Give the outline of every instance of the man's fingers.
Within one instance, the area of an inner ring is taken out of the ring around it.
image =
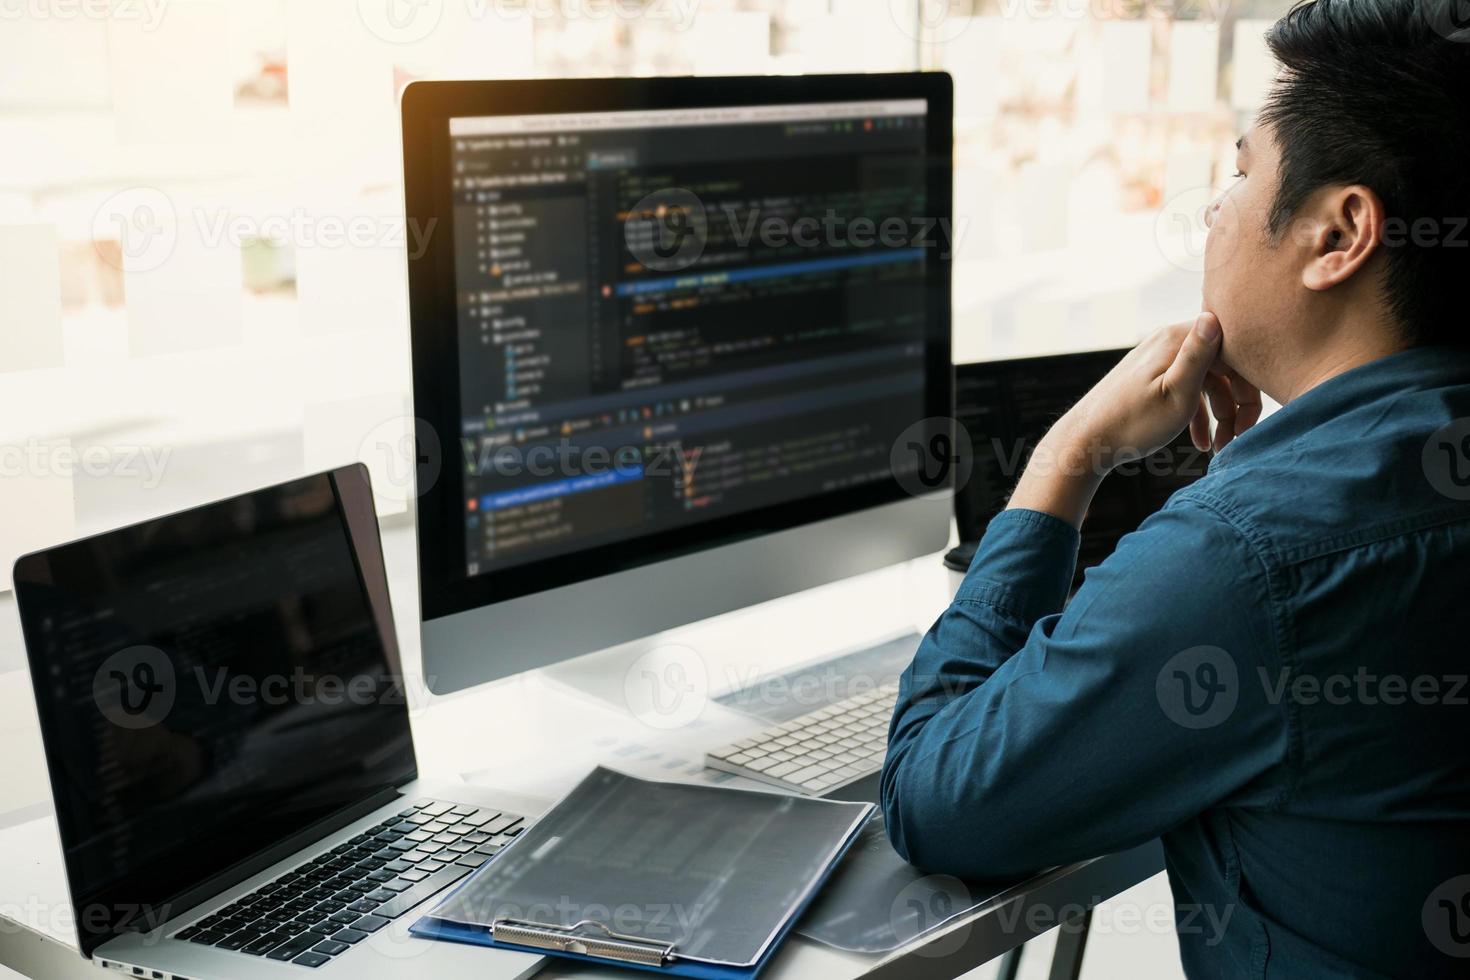
[[[1202,452],[1209,452],[1211,448],[1210,419],[1205,397],[1202,393],[1198,398],[1198,407],[1192,418],[1189,426],[1191,439],[1195,448]]]
[[[1165,392],[1176,398],[1187,399],[1193,397],[1203,389],[1207,374],[1219,355],[1222,333],[1218,319],[1212,313],[1201,313],[1188,333],[1173,363],[1161,378]]]
[[[1261,391],[1255,386],[1244,380],[1239,374],[1232,370],[1229,374],[1230,385],[1238,407],[1235,426],[1235,435],[1240,435],[1252,428],[1260,420],[1263,410]]]
[[[1217,423],[1214,439],[1214,451],[1219,452],[1237,435],[1237,403],[1229,381],[1218,373],[1211,373],[1206,378],[1205,391]]]

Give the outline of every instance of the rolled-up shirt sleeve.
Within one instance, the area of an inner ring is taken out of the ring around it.
[[[976,878],[1016,875],[1108,853],[1147,841],[1226,799],[1270,801],[1272,772],[1284,761],[1289,740],[1287,714],[1260,679],[1279,669],[1268,573],[1247,537],[1211,506],[1178,496],[1093,569],[1070,604],[1066,602],[1080,543],[1077,529],[1044,513],[1013,509],[995,517],[951,606],[927,633],[901,681],[882,777],[882,804],[891,841],[903,857],[926,870]]]

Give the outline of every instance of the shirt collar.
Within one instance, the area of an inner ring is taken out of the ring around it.
[[[1414,391],[1454,385],[1470,385],[1470,348],[1443,346],[1422,346],[1407,349],[1349,370],[1323,382],[1297,398],[1235,440],[1215,457],[1210,468],[1223,468],[1296,441],[1324,422],[1370,403]]]

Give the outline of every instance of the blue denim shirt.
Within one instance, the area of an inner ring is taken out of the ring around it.
[[[1470,351],[1420,347],[1347,372],[1306,393],[1219,453],[1205,478],[1174,496],[1066,599],[1079,543],[1075,528],[1045,514],[1015,509],[995,518],[952,605],[927,634],[902,681],[882,777],[882,804],[893,845],[906,859],[930,871],[980,878],[1018,874],[1110,853],[1162,836],[1176,906],[1175,921],[1185,969],[1192,978],[1470,977],[1470,911]]]

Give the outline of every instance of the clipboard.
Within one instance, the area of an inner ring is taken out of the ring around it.
[[[720,980],[755,977],[764,968],[876,810],[871,804],[839,802],[703,785],[651,782],[598,768],[548,813],[410,927],[411,934],[426,938],[531,952],[676,976]],[[668,921],[656,921],[651,910],[669,910]]]

